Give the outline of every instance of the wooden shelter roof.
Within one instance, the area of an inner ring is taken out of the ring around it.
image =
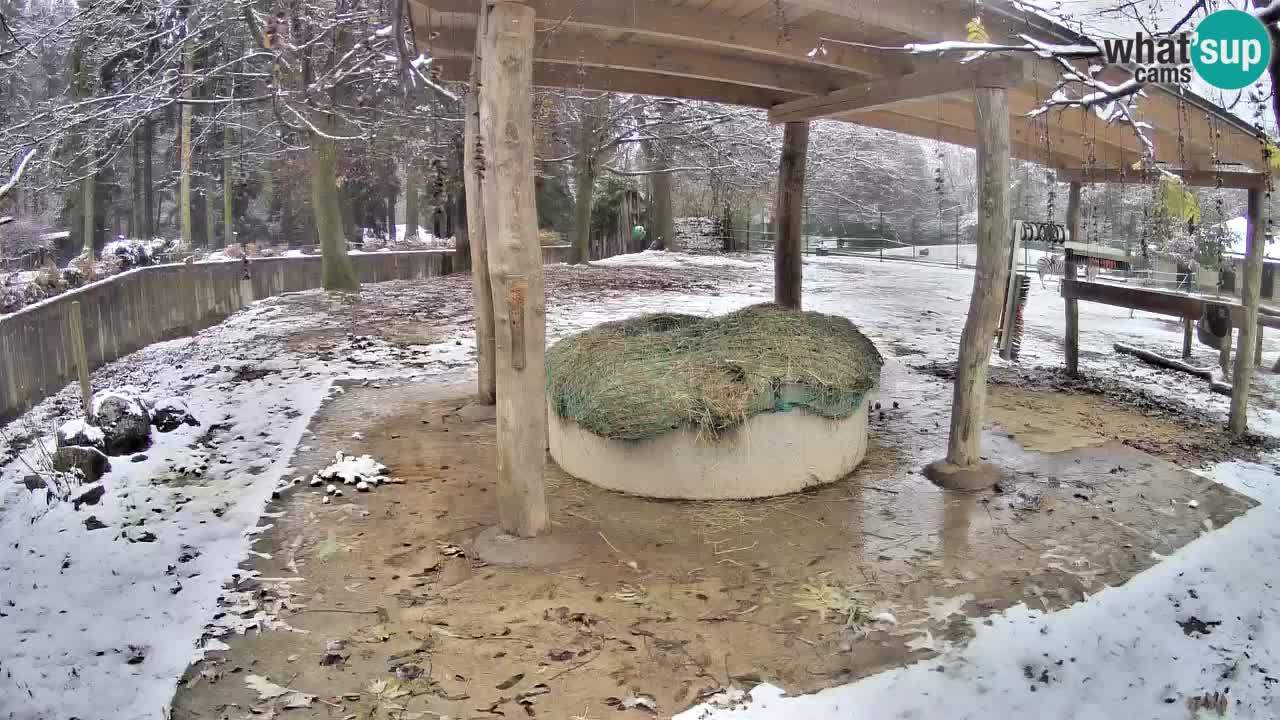
[[[1009,87],[1012,156],[1062,170],[1075,180],[1132,181],[1131,167],[1143,157],[1143,147],[1129,123],[1107,123],[1091,109],[1053,109],[1044,120],[1026,116],[1053,92],[1061,69],[1050,61],[1023,52],[1011,57],[992,56],[964,66],[955,58],[849,46],[821,39],[895,48],[907,43],[963,40],[976,5],[952,0],[526,0],[536,13],[534,82],[538,85],[633,93],[728,103],[769,109],[772,120],[831,118],[972,147],[976,139],[972,89],[977,84]],[[1259,188],[1264,181],[1261,144],[1252,128],[1233,114],[1202,97],[1149,85],[1137,102],[1136,121],[1149,124],[1156,159],[1196,184]],[[447,79],[466,79],[471,61],[480,0],[409,0],[419,49],[437,59]],[[1060,25],[1015,9],[1007,0],[983,0],[980,13],[993,42],[1020,43],[1023,32],[1047,42],[1072,43],[1080,38]],[[1128,69],[1108,68],[1111,83],[1127,79]]]

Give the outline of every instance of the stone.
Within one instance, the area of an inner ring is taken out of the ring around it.
[[[100,521],[93,514],[84,519],[84,523],[86,530],[91,531],[108,528],[108,526]]]
[[[158,431],[162,433],[170,432],[183,425],[195,427],[201,424],[190,411],[185,401],[176,397],[171,397],[156,404],[153,411],[152,422]]]
[[[76,446],[96,448],[100,450],[104,447],[104,434],[102,430],[87,423],[84,419],[78,418],[63,423],[58,429],[56,435],[56,442],[58,447]]]
[[[105,486],[98,484],[83,488],[80,493],[72,500],[74,509],[79,510],[82,505],[97,505],[105,493]]]
[[[104,434],[104,449],[108,455],[130,455],[144,450],[149,446],[151,429],[151,415],[144,402],[138,397],[119,391],[108,390],[95,394],[92,404],[95,424]]]
[[[79,470],[85,483],[95,483],[110,469],[109,459],[102,451],[93,447],[65,446],[59,448],[54,452],[52,460],[54,470],[64,473]]]

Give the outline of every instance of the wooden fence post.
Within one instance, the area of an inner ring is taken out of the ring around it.
[[[774,259],[775,281],[775,303],[785,308],[800,310],[802,305],[802,279],[803,205],[809,136],[809,123],[805,121],[785,122],[783,145],[780,159],[775,211],[775,236]]]
[[[1069,377],[1079,377],[1079,320],[1078,301],[1074,298],[1066,298],[1065,303],[1065,336],[1064,341],[1066,371]],[[1066,218],[1069,237],[1073,241],[1077,239],[1080,227],[1081,182],[1070,182]],[[1077,267],[1072,254],[1067,250],[1063,276],[1072,281],[1077,278]]]
[[[1241,298],[1244,307],[1243,318],[1238,334],[1238,344],[1235,362],[1229,422],[1229,431],[1240,436],[1247,431],[1247,403],[1254,366],[1255,338],[1259,331],[1258,320],[1258,309],[1263,267],[1264,245],[1263,190],[1251,188],[1248,192],[1248,232]]]
[[[1183,336],[1182,359],[1188,359],[1192,356],[1193,342],[1194,320],[1190,318],[1183,318],[1184,325],[1183,332]]]
[[[71,347],[72,353],[77,369],[80,386],[83,412],[87,421],[91,421],[91,403],[92,391],[83,328],[81,305],[80,301],[73,301],[70,305],[70,315],[69,319]]]
[[[535,26],[533,8],[522,3],[502,1],[492,5],[485,29],[481,53],[480,115],[479,128],[484,141],[486,170],[482,184],[487,252],[494,310],[497,405],[497,479],[499,512],[504,532],[530,538],[548,530],[549,522],[544,491],[543,470],[547,440],[545,385],[545,305],[542,258],[537,232],[533,160],[532,61]]]

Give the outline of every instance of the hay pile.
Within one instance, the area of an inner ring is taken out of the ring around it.
[[[800,408],[828,418],[849,418],[865,395],[878,383],[882,359],[874,346],[848,319],[819,313],[787,311],[771,304],[751,306],[724,316],[708,318],[674,314],[652,314],[604,324],[562,340],[551,348],[547,357],[547,391],[553,411],[599,436],[632,440],[654,437],[686,425],[711,438],[757,414]]]

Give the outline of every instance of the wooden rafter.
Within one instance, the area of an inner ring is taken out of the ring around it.
[[[599,36],[547,34],[539,32],[540,51],[535,59],[536,63],[648,73],[679,78],[732,83],[752,87],[771,89],[792,95],[822,93],[837,85],[842,77],[848,79],[858,77],[850,73],[833,73],[830,69],[765,62],[757,59],[697,51],[688,48],[648,44],[640,42],[610,42]],[[436,57],[470,57],[472,51],[469,43],[460,43],[453,39],[442,38],[433,44],[432,51]]]
[[[916,100],[978,87],[1012,87],[1022,84],[1027,76],[1027,64],[1019,57],[1000,57],[962,65],[947,63],[902,76],[878,79],[818,96],[805,98],[771,108],[769,116],[771,121],[776,123],[830,117],[848,112],[878,108],[907,100]]]
[[[889,72],[899,74],[910,70],[913,62],[907,56],[889,57],[850,47],[831,45],[825,53],[811,54],[823,33],[803,27],[790,28],[784,38],[776,29],[767,27],[754,20],[733,18],[718,14],[647,1],[639,10],[631,0],[528,0],[537,13],[539,30],[571,30],[575,28],[626,32],[654,40],[674,40],[702,47],[728,49],[781,59],[806,61],[817,66],[827,66],[873,76]],[[475,16],[478,0],[411,0],[421,13],[428,7],[432,12]],[[830,33],[839,38],[840,32]]]
[[[723,103],[765,109],[775,104],[798,98],[797,94],[782,91],[693,78],[675,78],[653,73],[625,70],[585,67],[580,69],[574,65],[535,63],[533,81],[535,86],[547,88],[581,88],[586,90],[606,92],[624,92],[655,96]],[[464,80],[467,76],[469,59],[457,57],[446,57],[437,61],[446,80]]]
[[[1215,187],[1221,180],[1221,187],[1235,189],[1266,189],[1268,177],[1262,173],[1234,171],[1190,170],[1186,171],[1172,170],[1185,184],[1193,186]],[[1162,175],[1116,168],[1077,169],[1062,169],[1058,171],[1058,180],[1066,182],[1121,184],[1147,184],[1159,182]]]

